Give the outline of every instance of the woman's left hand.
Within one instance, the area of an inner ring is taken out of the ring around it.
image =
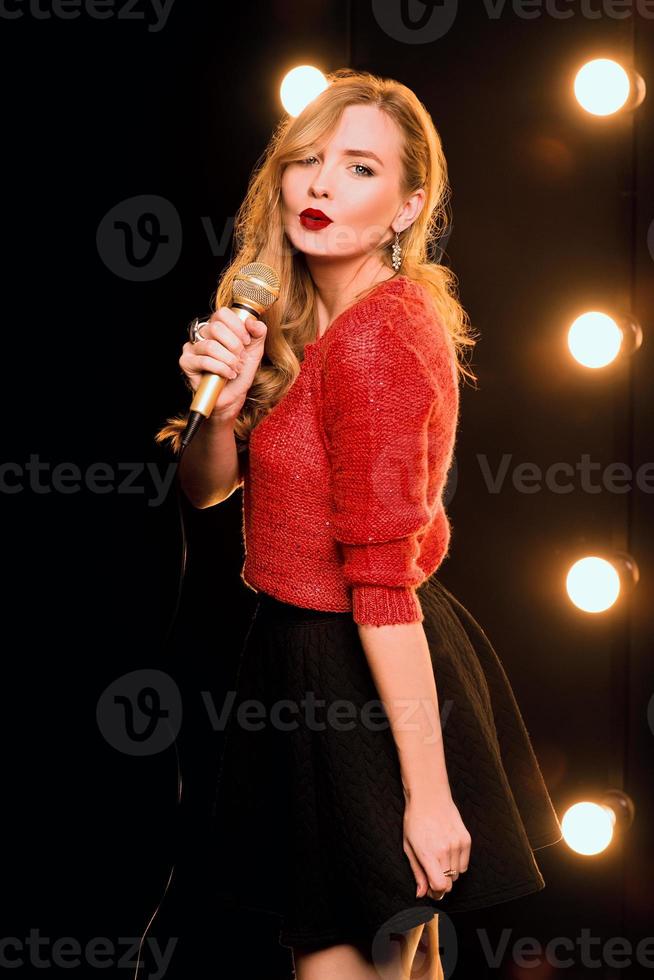
[[[451,890],[458,874],[467,872],[472,839],[451,796],[447,794],[436,794],[417,800],[407,799],[405,804],[404,821],[404,850],[409,860],[417,882],[416,898],[428,894],[438,900]],[[456,873],[452,876],[447,876],[442,873],[450,869]]]

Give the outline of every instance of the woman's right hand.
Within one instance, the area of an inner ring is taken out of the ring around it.
[[[413,802],[409,799],[405,800],[404,823],[404,850],[412,867],[417,884],[416,897],[430,896],[438,901],[451,890],[459,874],[468,870],[472,840],[449,791],[429,794],[427,798]],[[443,872],[451,869],[455,872],[455,876],[446,876]]]
[[[228,379],[217,399],[211,415],[212,420],[234,421],[240,412],[253,381],[263,355],[267,330],[265,323],[250,316],[244,321],[233,311],[226,307],[220,307],[200,329],[203,339],[193,343],[189,340],[184,345],[179,365],[186,376],[188,386],[195,392],[201,381],[204,373],[213,373]]]

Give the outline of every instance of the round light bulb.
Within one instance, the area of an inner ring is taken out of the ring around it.
[[[280,97],[283,107],[289,115],[296,116],[327,87],[329,83],[322,71],[310,65],[300,65],[290,70],[285,76],[280,86]]]
[[[566,579],[566,589],[569,597],[576,607],[584,611],[592,613],[604,612],[614,604],[620,593],[620,578],[617,570],[610,562],[603,558],[596,556],[589,556],[575,562],[568,572]]]
[[[608,806],[591,802],[580,802],[570,807],[566,812],[561,820],[561,828],[564,839],[570,848],[579,854],[592,855],[603,852],[612,840],[616,816],[612,809]]]
[[[586,63],[578,72],[574,81],[574,93],[580,105],[588,112],[594,115],[603,116],[613,114],[623,107],[629,98],[631,85],[628,73],[621,65],[611,59],[599,58]]]
[[[617,357],[622,344],[623,334],[620,328],[613,318],[606,314],[598,311],[589,311],[579,316],[572,324],[568,332],[567,341],[570,352],[577,361],[584,366],[591,368],[598,368],[603,367],[610,363]]]

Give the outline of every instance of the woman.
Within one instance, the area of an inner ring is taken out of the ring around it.
[[[237,697],[229,719],[215,809],[217,898],[238,907],[267,910],[281,917],[280,943],[292,948],[297,980],[409,978],[429,962],[429,977],[443,977],[438,948],[438,913],[489,906],[545,887],[532,851],[561,840],[561,830],[508,679],[484,631],[434,574],[448,553],[451,528],[442,503],[458,422],[458,378],[467,372],[459,355],[475,342],[455,293],[455,276],[445,267],[428,260],[428,249],[444,231],[449,184],[441,142],[428,112],[412,91],[396,81],[343,69],[328,76],[329,86],[294,119],[283,119],[251,183],[236,222],[237,255],[217,289],[214,314],[184,347],[179,363],[193,391],[207,370],[228,378],[214,411],[180,461],[180,483],[195,507],[212,506],[243,486],[246,557],[242,578],[259,596],[238,666]],[[282,293],[262,322],[250,317],[244,324],[229,308],[232,281],[242,265],[255,261],[272,265],[281,279]],[[156,435],[178,447],[187,420],[177,417]]]

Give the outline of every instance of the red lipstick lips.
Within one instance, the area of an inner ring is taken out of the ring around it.
[[[303,210],[299,217],[303,227],[313,230],[318,230],[328,226],[333,220],[328,218],[322,211],[310,208]]]

